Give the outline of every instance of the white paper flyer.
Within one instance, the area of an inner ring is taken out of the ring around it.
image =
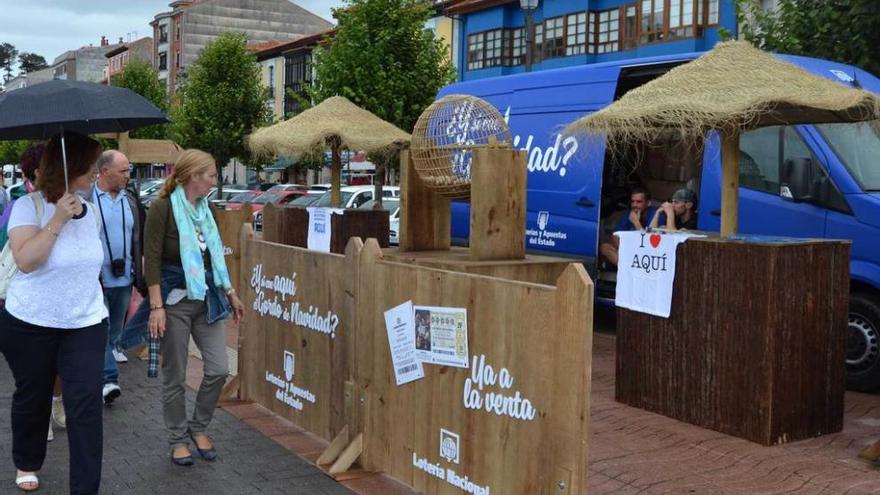
[[[415,334],[415,346],[417,357],[424,363],[452,366],[464,368],[468,368],[467,317],[467,308],[420,306],[414,306]]]
[[[417,358],[415,350],[415,327],[413,319],[413,306],[411,300],[389,310],[385,311],[384,315],[396,381],[398,386],[424,377],[424,370],[422,364]]]

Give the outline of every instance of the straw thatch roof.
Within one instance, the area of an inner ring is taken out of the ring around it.
[[[616,102],[599,111],[573,122],[566,130],[607,139],[610,146],[666,140],[700,141],[710,129],[733,133],[761,126],[788,124],[848,122],[880,119],[880,99],[873,93],[848,87],[838,82],[815,75],[753,47],[745,42],[719,43],[714,49],[693,61],[674,68],[664,75],[628,92]]]
[[[338,138],[342,147],[354,150],[370,152],[404,145],[410,142],[410,135],[366,110],[359,107],[343,97],[337,96],[330,98],[290,119],[256,131],[250,137],[249,144],[252,151],[257,154],[284,155],[291,155],[324,148],[330,139]]]

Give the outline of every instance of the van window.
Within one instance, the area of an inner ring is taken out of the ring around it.
[[[815,126],[825,138],[844,165],[849,171],[864,191],[880,191],[880,169],[877,165],[877,158],[880,154],[880,131],[876,122],[862,122],[858,123],[836,124],[823,124]]]
[[[780,161],[779,157],[780,147],[779,143],[780,127],[776,126],[756,129],[742,134],[740,140],[740,153],[739,174],[740,186],[755,190],[767,192],[774,194],[779,194],[779,167]]]

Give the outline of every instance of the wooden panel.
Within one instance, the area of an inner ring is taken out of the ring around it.
[[[263,240],[298,247],[307,247],[309,217],[307,209],[296,207],[279,207],[268,203],[263,210]]]
[[[241,210],[235,211],[212,209],[224,245],[225,259],[231,280],[238,292],[242,287],[238,284],[239,280],[241,260],[241,232],[244,225],[252,222],[252,213],[250,205],[245,205]]]
[[[349,376],[348,349],[352,348],[354,293],[349,289],[348,270],[357,264],[360,253],[360,243],[354,240],[347,256],[324,253],[262,241],[248,240],[242,267],[250,276],[242,294],[249,312],[240,329],[246,343],[243,348],[246,373],[246,398],[257,402],[327,440],[331,440],[346,425],[345,384]],[[279,395],[296,396],[297,388],[309,393],[299,394],[298,402],[279,400]],[[293,367],[285,368],[289,353],[293,355]],[[277,313],[259,314],[271,307],[277,307]],[[314,396],[314,404],[304,397]]]
[[[470,251],[473,259],[482,260],[506,260],[523,259],[525,254],[526,190],[526,155],[524,151],[506,149],[476,148],[474,152],[473,166],[471,170]]]
[[[360,293],[373,292],[370,304],[357,304],[360,333],[372,332],[371,381],[363,386],[368,390],[362,462],[368,469],[379,469],[426,494],[462,493],[459,488],[413,465],[423,459],[449,473],[449,469],[478,485],[490,487],[492,493],[556,494],[560,480],[566,483],[570,493],[586,493],[587,481],[590,358],[593,288],[582,266],[571,263],[557,280],[559,288],[427,268],[382,260],[380,252],[367,243],[361,256]],[[490,384],[477,391],[482,401],[490,400],[496,394],[528,400],[536,408],[534,419],[525,420],[464,407],[465,381],[471,378],[473,369],[426,365],[424,379],[400,386],[395,385],[383,315],[384,311],[410,299],[415,304],[468,308],[468,342],[471,359],[485,356],[485,365],[491,365],[497,374],[505,367],[513,380],[509,389]],[[460,435],[460,460],[457,464],[439,458],[441,428]]]
[[[390,229],[389,212],[385,210],[372,210],[346,209],[342,215],[335,214],[331,216],[331,252],[340,254],[345,252],[349,239],[356,237],[363,239],[375,238],[381,247],[387,248],[389,244],[389,233]]]
[[[528,255],[522,260],[499,260],[485,261],[473,260],[466,248],[456,248],[446,251],[415,251],[405,252],[400,249],[391,248],[382,252],[388,261],[405,262],[444,270],[457,271],[485,275],[505,279],[549,285],[553,285],[561,274],[570,264],[572,260],[536,255]]]
[[[436,195],[423,184],[410,159],[408,151],[401,151],[400,168],[401,172],[400,181],[401,198],[400,205],[400,225],[399,240],[401,248],[406,251],[422,251],[445,250],[449,249],[451,242],[451,225],[450,200]]]
[[[670,319],[666,319],[622,309],[618,309],[616,399],[622,402],[769,446],[842,430],[845,378],[845,345],[849,283],[849,243],[839,242],[810,242],[768,244],[692,239],[679,246]]]

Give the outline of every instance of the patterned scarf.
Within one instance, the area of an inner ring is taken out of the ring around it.
[[[178,185],[170,196],[172,209],[179,233],[181,262],[185,276],[186,282],[187,298],[193,300],[205,300],[207,289],[203,258],[199,240],[199,232],[210,253],[214,281],[218,287],[227,288],[232,287],[225,262],[223,246],[218,229],[209,208],[206,198],[198,198],[195,208],[187,199],[182,186]]]

